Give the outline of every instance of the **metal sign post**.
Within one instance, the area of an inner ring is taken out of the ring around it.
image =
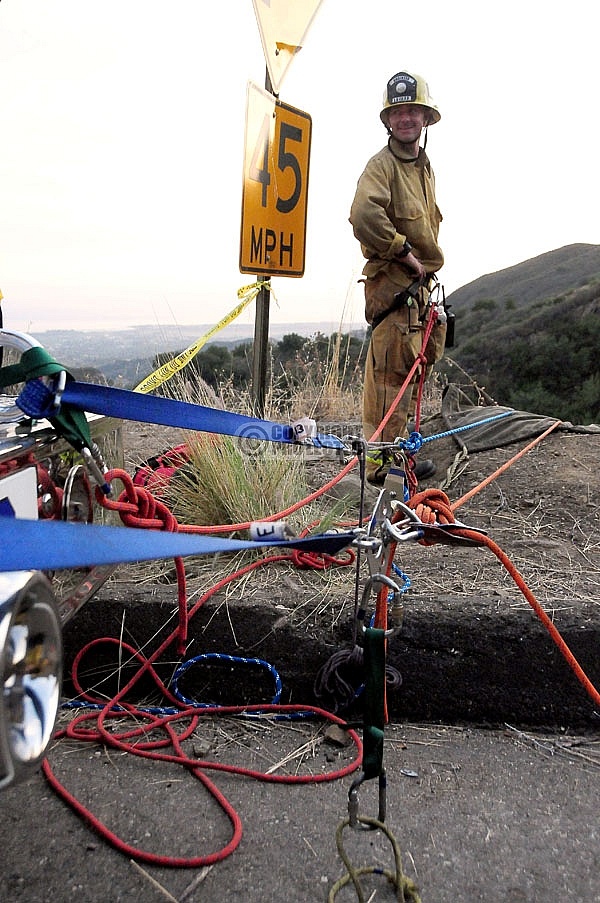
[[[270,277],[259,277],[258,281],[264,283],[256,298],[254,339],[253,348],[252,384],[252,394],[254,413],[256,417],[264,418],[268,363],[270,297]]]
[[[263,418],[265,413],[266,387],[267,382],[268,360],[270,297],[271,277],[258,276],[258,282],[265,283],[261,287],[255,301],[255,321],[253,347],[252,376],[252,387],[253,413],[258,417]],[[272,86],[268,68],[265,75],[265,90],[272,94]]]

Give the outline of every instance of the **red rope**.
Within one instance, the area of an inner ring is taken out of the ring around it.
[[[220,850],[205,855],[187,858],[144,851],[126,842],[110,829],[64,786],[55,774],[47,758],[42,764],[43,773],[55,793],[94,829],[107,843],[134,860],[159,866],[197,868],[223,860],[238,847],[242,835],[241,820],[233,807],[205,772],[211,770],[235,774],[265,782],[291,784],[320,783],[340,779],[356,770],[362,761],[362,742],[354,730],[347,731],[356,748],[356,757],[342,768],[326,773],[298,775],[277,775],[190,757],[185,753],[182,744],[194,731],[202,717],[213,715],[232,715],[260,712],[278,715],[311,715],[345,727],[344,720],[318,707],[299,705],[212,706],[200,708],[185,706],[170,693],[155,671],[154,664],[174,641],[181,643],[182,629],[180,623],[148,658],[122,641],[112,638],[94,640],[82,649],[75,658],[72,669],[74,686],[82,699],[105,706],[98,712],[88,712],[75,717],[66,729],[57,732],[56,738],[66,737],[83,742],[96,742],[147,759],[180,765],[201,782],[228,818],[232,829],[231,839]],[[108,702],[97,699],[83,689],[79,679],[78,670],[83,656],[99,643],[113,643],[126,650],[140,666],[123,688]],[[238,578],[270,563],[289,561],[300,567],[328,568],[348,565],[354,561],[354,553],[349,549],[343,558],[293,550],[289,553],[268,556],[251,563],[219,581],[194,604],[188,613],[185,601],[186,622],[194,616],[209,598]],[[155,502],[145,490],[135,487],[136,503],[130,501],[133,484],[126,474],[124,499],[111,501],[109,507],[125,514],[129,523],[157,529],[165,523],[172,532],[178,529],[176,518],[165,516],[163,504]],[[181,710],[173,714],[158,715],[146,712],[125,701],[125,697],[144,675],[149,675],[166,699]],[[128,716],[135,719],[136,727],[119,731],[110,728],[108,723]],[[144,739],[158,731],[164,734],[160,739]],[[158,752],[169,747],[173,752]]]
[[[108,498],[97,487],[96,496],[99,503],[107,509],[118,513],[124,525],[161,531],[201,534],[206,532],[205,528],[194,525],[180,525],[176,518],[164,503],[157,499],[147,488],[135,484],[131,476],[123,469],[112,469],[105,474],[106,482],[113,483],[118,480],[122,482],[124,488],[117,498]],[[298,567],[307,567],[322,570],[332,567],[348,566],[355,560],[354,552],[347,550],[341,558],[322,553],[293,550],[288,554],[270,560],[288,560]],[[186,578],[184,564],[179,556],[175,561],[178,591],[179,623],[177,649],[178,655],[184,655],[186,650],[188,618]],[[249,527],[250,523],[227,526],[228,532]],[[280,514],[266,520],[280,519]]]
[[[418,369],[422,367],[417,404],[417,417],[420,418],[420,407],[427,360],[424,352],[437,318],[437,311],[433,310],[424,330],[421,349],[406,378],[377,429],[367,441],[372,442],[378,438],[390,419]],[[338,474],[319,488],[297,502],[278,512],[264,518],[265,521],[274,521],[284,519],[324,495],[345,477],[358,464],[358,457],[353,457],[341,470]],[[136,518],[138,510],[136,490],[144,491],[142,487],[134,485],[132,478],[122,470],[111,470],[106,475],[107,483],[116,478],[122,479],[125,484],[125,493],[120,497],[119,503],[127,501],[131,506],[129,512],[132,518]],[[178,525],[178,531],[203,535],[219,533],[230,533],[249,529],[250,521],[232,524],[210,525]],[[100,504],[110,507],[109,500],[97,490],[96,497]],[[162,503],[156,502],[156,516],[166,516],[161,507]],[[160,528],[156,523],[152,527]],[[135,525],[142,526],[138,521]],[[180,451],[180,447],[173,451]]]
[[[425,354],[425,350],[434,325],[437,319],[437,311],[432,310],[431,315],[426,324],[423,335],[421,349],[402,385],[377,429],[367,441],[374,442],[381,434],[391,417],[396,407],[406,391],[419,367],[426,365],[427,361]],[[417,411],[420,405],[422,388],[417,400]],[[424,379],[425,366],[423,366],[421,374],[421,383]]]
[[[148,659],[124,642],[110,638],[94,641],[81,650],[73,663],[73,681],[78,693],[88,702],[98,702],[79,684],[78,669],[82,657],[99,642],[115,643],[130,653],[140,666],[128,683],[97,713],[86,713],[75,718],[66,729],[56,735],[86,742],[99,742],[143,758],[176,764],[185,768],[206,788],[229,819],[232,829],[231,840],[218,851],[202,856],[185,858],[142,851],[119,838],[62,785],[53,772],[47,759],[43,764],[44,774],[56,793],[97,831],[110,844],[133,859],[156,865],[176,867],[200,867],[220,861],[236,850],[242,835],[242,824],[236,812],[205,771],[215,770],[273,783],[302,784],[336,780],[356,770],[362,759],[362,743],[354,730],[348,732],[356,747],[358,757],[339,770],[315,775],[276,775],[187,756],[181,744],[192,735],[201,717],[212,715],[232,715],[257,711],[278,714],[310,714],[343,726],[345,721],[317,707],[279,705],[184,707],[163,684],[153,665],[175,639],[180,656],[184,653],[187,634],[187,622],[211,596],[236,579],[268,563],[291,561],[295,566],[323,569],[351,564],[356,556],[349,549],[342,558],[293,550],[288,554],[272,555],[255,561],[220,581],[201,597],[188,613],[183,559],[176,559],[179,606],[179,625]],[[179,525],[172,513],[146,489],[135,485],[126,471],[114,470],[106,474],[107,481],[121,480],[125,488],[116,500],[97,493],[98,501],[106,507],[118,512],[124,524],[152,529],[193,533],[220,533],[248,529],[249,523],[205,527]],[[489,539],[476,532],[457,528],[456,534],[482,538],[513,577],[580,681],[596,702],[600,705],[600,696],[582,670],[568,647],[507,556]],[[149,714],[126,702],[124,698],[144,674],[149,675],[167,699],[181,711],[167,715]],[[439,490],[427,490],[413,495],[410,503],[423,523],[454,523],[453,511],[447,496]],[[432,315],[424,333],[422,351],[370,442],[379,436],[419,367],[421,371],[417,401],[417,418],[422,395],[426,363],[423,352],[435,321]],[[325,493],[358,463],[355,457],[337,476],[301,501],[266,519],[277,520],[287,516]],[[382,586],[377,599],[375,627],[387,629],[387,588]],[[118,732],[109,728],[108,723],[128,716],[136,719],[136,727]],[[159,739],[144,739],[158,731],[165,735]],[[389,561],[389,573],[392,565],[394,546]],[[170,748],[174,752],[159,752]]]

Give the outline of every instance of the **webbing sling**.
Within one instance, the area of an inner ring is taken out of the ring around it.
[[[364,658],[365,680],[363,726],[363,742],[364,746],[363,769],[365,779],[372,779],[380,776],[383,770],[384,729],[385,719],[385,673],[386,663],[385,630],[376,628],[366,628],[364,632]]]
[[[55,375],[64,370],[43,348],[35,347],[24,352],[19,363],[0,369],[0,388],[23,381],[27,383],[16,402],[27,416],[38,419],[48,419],[60,433],[77,448],[89,447],[89,434],[84,412],[193,430],[217,433],[241,438],[291,444],[297,443],[291,426],[186,402],[109,387],[76,382],[69,373],[60,400],[60,408],[55,408],[55,393],[37,377]],[[336,436],[324,434],[302,440],[304,444],[333,449],[344,449],[344,443]]]
[[[234,552],[244,550],[277,547],[286,550],[296,549],[306,552],[318,552],[334,555],[353,542],[354,533],[322,534],[287,541],[275,540],[248,541],[135,528],[80,524],[51,520],[39,521],[0,516],[0,571],[43,570],[66,569],[197,555]]]

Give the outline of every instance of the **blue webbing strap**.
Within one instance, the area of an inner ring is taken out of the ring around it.
[[[293,429],[289,426],[213,408],[172,399],[71,380],[67,382],[61,400],[61,407],[71,407],[79,410],[123,419],[228,435],[242,439],[263,440],[281,443],[295,444]],[[32,380],[26,384],[17,401],[18,406],[30,417],[45,418],[52,408],[54,393],[40,380]],[[344,449],[344,443],[335,435],[319,434],[315,437],[304,439],[303,443],[325,448]]]
[[[0,571],[69,569],[107,564],[128,563],[155,559],[231,552],[275,546],[284,550],[298,549],[307,552],[318,552],[334,555],[353,542],[354,533],[322,534],[286,541],[249,541],[149,530],[137,528],[78,524],[51,520],[39,521],[0,516]]]

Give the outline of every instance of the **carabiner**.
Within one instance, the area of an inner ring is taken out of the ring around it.
[[[92,448],[84,447],[80,450],[86,467],[103,494],[109,496],[112,491],[111,485],[106,481],[105,476],[107,469],[99,448],[96,443],[92,443]]]
[[[365,773],[361,772],[357,778],[353,781],[348,793],[348,805],[349,825],[353,828],[359,828],[365,830],[372,830],[377,826],[369,825],[365,826],[362,822],[359,822],[359,803],[358,788],[366,779]],[[379,785],[378,802],[378,821],[384,824],[386,816],[386,797],[387,781],[385,768],[382,768],[378,778]]]
[[[398,608],[402,604],[398,601],[402,594],[402,591],[396,582],[390,577],[384,574],[376,574],[368,579],[364,588],[360,607],[357,612],[356,619],[361,625],[362,633],[366,632],[365,620],[367,613],[367,600],[375,584],[380,584],[386,586],[392,591],[393,595],[391,601],[388,596],[388,606],[393,610]],[[385,638],[393,637],[400,629],[400,625],[385,629]]]
[[[53,407],[57,413],[58,412],[62,402],[62,398],[65,388],[67,375],[66,370],[62,370],[58,373],[53,390],[54,394],[53,403]]]
[[[400,509],[405,515],[404,519],[393,524],[388,519],[384,523],[384,527],[396,542],[411,539],[426,539],[436,543],[461,545],[478,546],[485,544],[475,536],[467,537],[457,535],[454,531],[458,529],[467,529],[476,534],[487,535],[484,530],[472,528],[459,521],[445,524],[435,523],[431,524],[423,522],[412,508],[401,502],[394,502],[396,512]]]

